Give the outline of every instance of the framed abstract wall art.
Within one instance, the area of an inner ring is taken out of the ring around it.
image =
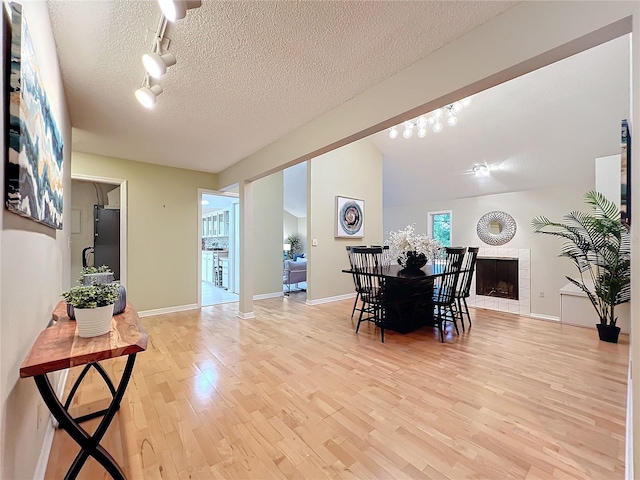
[[[621,141],[621,200],[620,204],[621,220],[623,224],[630,226],[631,222],[631,137],[627,120],[622,120]]]
[[[9,84],[7,88],[9,94],[8,149],[5,174],[6,182],[6,207],[12,212],[29,218],[57,229],[62,229],[63,201],[63,142],[46,94],[42,84],[28,27],[19,4],[12,1],[9,5],[10,12],[11,34]]]
[[[364,238],[364,200],[355,199],[346,197],[336,196],[336,220],[335,237],[360,238]]]

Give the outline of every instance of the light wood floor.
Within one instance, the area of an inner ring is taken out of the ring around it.
[[[595,331],[485,310],[473,310],[474,326],[459,337],[450,334],[442,345],[434,331],[426,328],[405,336],[388,331],[385,344],[380,343],[378,331],[366,324],[356,336],[350,316],[351,300],[311,307],[281,298],[256,302],[257,319],[237,320],[234,304],[209,307],[198,310],[143,319],[150,338],[149,349],[139,356],[125,400],[103,443],[125,469],[129,478],[218,478],[241,479],[286,478],[365,478],[608,479],[623,478],[628,338],[623,335],[618,345],[599,342]],[[46,478],[61,479],[79,449],[64,431],[56,431]],[[92,376],[78,394],[75,413],[99,407],[108,393],[92,369]],[[107,478],[100,466],[91,458],[78,478],[89,479]],[[110,374],[120,375],[125,361],[118,360],[102,363]],[[80,369],[71,371],[67,389]]]

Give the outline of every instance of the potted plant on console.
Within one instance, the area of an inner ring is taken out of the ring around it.
[[[578,269],[580,279],[566,278],[585,293],[595,309],[599,317],[598,329],[600,340],[617,343],[620,327],[616,326],[615,306],[630,300],[630,283],[631,273],[630,250],[630,236],[626,226],[621,221],[620,212],[615,204],[605,198],[603,194],[595,191],[590,191],[585,194],[585,202],[593,209],[588,213],[576,211],[567,214],[563,217],[564,223],[554,222],[543,216],[536,217],[531,221],[534,232],[558,237],[565,240],[560,255],[571,259]]]
[[[114,311],[114,305],[119,296],[119,284],[115,283],[103,283],[84,286],[77,286],[66,292],[61,293],[63,297],[69,305],[73,306],[73,311],[77,324],[79,336],[84,338],[97,336],[105,334],[109,332]]]

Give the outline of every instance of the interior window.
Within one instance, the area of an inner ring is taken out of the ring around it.
[[[428,212],[428,235],[433,238],[438,240],[444,247],[451,247],[451,220],[452,216],[451,211],[446,211],[442,212]]]

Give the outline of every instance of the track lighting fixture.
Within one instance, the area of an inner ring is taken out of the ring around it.
[[[151,108],[156,103],[156,99],[158,95],[162,94],[163,90],[160,85],[156,84],[151,86],[144,86],[135,91],[135,95],[138,100],[143,106],[147,108]]]
[[[141,87],[135,91],[135,96],[142,105],[147,108],[151,108],[156,102],[157,96],[163,93],[163,89],[159,84],[150,85],[150,78],[159,79],[166,73],[168,68],[176,64],[176,58],[173,53],[165,52],[170,40],[165,37],[168,21],[175,21],[185,17],[187,9],[197,8],[201,6],[201,0],[158,0],[162,13],[160,17],[151,48],[151,52],[143,55],[142,60],[146,72],[142,81]]]
[[[166,73],[168,67],[170,67],[176,64],[176,58],[174,54],[170,53],[166,53],[162,55],[152,52],[153,53],[144,54],[142,58],[143,64],[147,72],[152,78],[158,79]]]
[[[201,4],[201,0],[157,0],[164,15],[169,21],[174,22],[185,17],[188,9],[200,8]]]
[[[466,107],[470,105],[471,101],[471,97],[469,97],[437,109],[426,116],[424,115],[414,119],[406,121],[399,125],[394,126],[389,129],[389,136],[392,140],[398,138],[399,133],[398,128],[401,126],[405,127],[402,133],[403,138],[408,139],[413,136],[413,129],[417,127],[417,137],[424,138],[427,134],[427,128],[429,125],[434,133],[440,133],[444,128],[443,124],[445,119],[447,124],[452,127],[458,123],[458,119],[457,115]]]

